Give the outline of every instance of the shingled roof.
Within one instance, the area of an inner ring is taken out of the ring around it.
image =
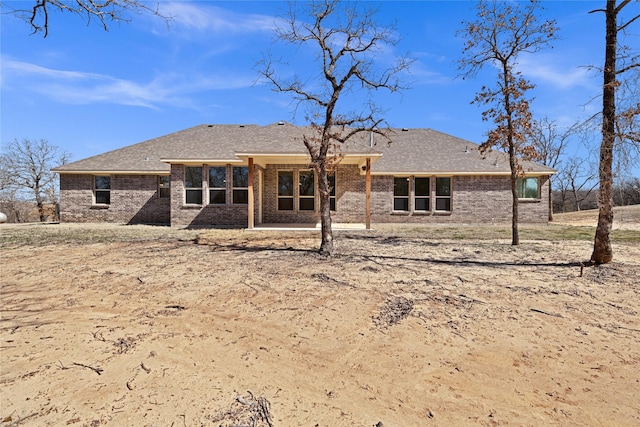
[[[170,163],[241,163],[247,155],[258,157],[263,156],[271,158],[288,155],[308,156],[302,140],[303,136],[312,132],[311,127],[297,127],[282,121],[267,126],[249,125],[201,125],[64,165],[53,170],[59,173],[133,173],[164,174],[170,172]],[[390,144],[375,134],[372,147],[370,138],[364,135],[340,147],[342,153],[351,156],[373,157],[372,174],[471,174],[500,175],[509,173],[508,157],[502,152],[494,152],[482,155],[477,144],[429,129],[392,129]],[[522,162],[524,171],[533,174],[550,174],[556,171],[543,165],[531,162]]]
[[[383,154],[372,166],[372,174],[399,174],[414,175],[423,174],[456,175],[501,175],[510,174],[508,155],[502,152],[496,151],[481,153],[478,144],[430,129],[421,128],[415,129],[395,129],[391,137],[392,143],[388,144],[377,144],[376,148]],[[520,161],[524,173],[541,175],[554,174],[555,170],[541,164],[529,161]]]

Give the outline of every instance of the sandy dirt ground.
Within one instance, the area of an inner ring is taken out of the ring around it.
[[[417,233],[399,236],[390,231],[337,233],[337,254],[330,259],[317,255],[318,234],[187,230],[159,238],[130,240],[106,239],[3,244],[0,256],[2,273],[0,339],[0,427],[15,426],[462,426],[484,425],[539,426],[639,426],[640,418],[640,244],[631,242],[615,244],[615,263],[582,269],[580,263],[592,253],[589,241],[525,241],[513,248],[507,240],[430,239]],[[52,225],[42,227],[75,230],[73,226]]]

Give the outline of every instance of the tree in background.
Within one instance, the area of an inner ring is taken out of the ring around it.
[[[628,30],[631,24],[639,20],[640,15],[635,15],[628,19],[623,21],[621,15],[624,8],[631,4],[632,0],[606,0],[606,9],[598,9],[590,12],[603,12],[605,16],[605,56],[603,70],[602,123],[601,127],[602,141],[600,145],[599,170],[599,212],[591,261],[596,264],[610,263],[614,257],[610,237],[613,221],[613,159],[616,142],[628,139],[639,141],[637,129],[637,119],[640,114],[640,104],[631,106],[620,114],[616,113],[617,90],[622,84],[618,77],[630,72],[640,66],[640,57],[624,47],[618,46],[618,35]]]
[[[570,194],[573,200],[575,209],[570,209],[578,211],[582,210],[582,203],[590,198],[591,194],[596,190],[598,184],[597,177],[596,168],[589,162],[588,158],[573,156],[562,163],[558,176],[559,188],[563,194],[563,198],[566,204],[566,195]],[[593,208],[593,204],[590,208],[589,209]]]
[[[543,164],[554,169],[558,169],[561,162],[561,157],[564,153],[570,139],[574,135],[577,125],[572,126],[565,130],[561,130],[556,122],[546,117],[533,121],[529,133],[530,140],[538,156],[538,160]],[[548,194],[549,203],[548,210],[548,217],[549,221],[553,221],[553,182],[557,179],[551,175],[549,179]]]
[[[629,46],[620,45],[621,51],[618,56],[624,59],[631,58],[627,66],[623,68],[624,78],[619,79],[616,91],[616,137],[614,149],[614,176],[618,179],[630,179],[638,171],[636,169],[640,164],[640,53],[636,44],[633,51]],[[637,34],[630,33],[630,37],[637,37]]]
[[[171,18],[161,14],[157,4],[139,0],[32,0],[34,1],[11,2],[10,5],[2,4],[9,12],[28,23],[32,29],[34,33],[42,33],[45,38],[49,35],[49,19],[52,14],[65,12],[77,15],[85,19],[89,23],[93,20],[97,20],[104,29],[108,30],[109,23],[130,22],[129,13],[150,13],[167,21]],[[21,7],[16,9],[11,8],[19,6]]]
[[[518,222],[518,195],[517,182],[523,171],[518,158],[535,160],[539,157],[534,146],[527,137],[532,124],[529,102],[525,97],[526,92],[534,87],[517,69],[519,55],[536,52],[549,45],[557,30],[555,21],[549,19],[539,23],[536,15],[542,8],[539,1],[533,0],[525,5],[517,2],[477,1],[477,20],[472,22],[463,22],[464,28],[456,33],[466,39],[459,65],[464,77],[473,77],[485,66],[495,67],[498,71],[496,86],[492,88],[484,86],[472,102],[483,104],[491,107],[482,113],[483,120],[492,120],[496,127],[489,131],[487,141],[480,145],[482,153],[496,147],[508,153],[510,169],[512,200],[512,245],[519,245]]]
[[[614,188],[614,202],[616,206],[624,206],[631,205],[640,204],[640,178],[631,178],[623,180],[617,184]]]
[[[0,211],[7,216],[9,222],[20,222],[20,212],[17,206],[16,189],[12,187],[11,182],[9,169],[8,159],[4,154],[0,154]]]
[[[3,149],[0,172],[1,176],[2,191],[5,195],[12,194],[14,199],[19,194],[29,195],[35,202],[38,210],[40,221],[46,221],[47,217],[45,206],[46,202],[57,203],[56,190],[56,175],[50,170],[54,167],[67,163],[70,158],[69,154],[65,151],[43,139],[36,141],[25,139],[20,141],[16,139]]]
[[[333,235],[331,226],[329,174],[340,161],[340,146],[359,135],[374,133],[389,139],[390,134],[380,111],[371,99],[372,92],[382,89],[394,92],[402,89],[398,74],[409,67],[411,61],[406,58],[399,58],[391,67],[379,67],[375,56],[397,43],[395,27],[378,25],[375,18],[376,10],[364,2],[343,2],[332,0],[323,0],[307,3],[304,9],[299,9],[295,3],[291,5],[289,13],[276,35],[278,40],[295,46],[312,50],[317,53],[317,62],[311,65],[313,69],[309,76],[303,77],[296,72],[286,71],[278,72],[269,56],[259,63],[259,72],[273,87],[276,92],[288,93],[307,110],[307,118],[315,132],[302,138],[310,157],[310,165],[317,174],[320,203],[322,241],[319,253],[330,255],[333,250]],[[342,105],[349,96],[357,97],[364,110],[348,110]]]

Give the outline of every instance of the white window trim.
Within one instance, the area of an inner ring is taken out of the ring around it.
[[[536,179],[537,185],[537,194],[535,198],[524,197],[520,197],[520,194],[518,194],[518,200],[521,201],[540,201],[541,199],[541,186],[540,177],[538,176],[526,176],[522,177],[518,177],[518,183],[517,181],[518,191],[519,189],[519,184],[520,180],[535,179]]]

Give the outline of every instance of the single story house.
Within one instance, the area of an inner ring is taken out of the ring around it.
[[[304,134],[312,135],[313,129],[280,122],[265,126],[251,125],[201,125],[54,168],[60,176],[60,217],[62,222],[103,222],[168,224],[175,226],[235,226],[252,228],[274,224],[316,224],[320,221],[317,179],[309,165],[309,156],[302,140]],[[340,163],[330,177],[332,219],[334,223],[355,224],[388,223],[508,223],[511,219],[510,169],[507,156],[499,151],[482,155],[477,144],[429,129],[393,129],[391,144],[372,134],[340,146]],[[549,177],[556,171],[543,165],[524,161],[523,166],[524,176],[519,179],[519,220],[524,223],[546,223],[548,218]]]

